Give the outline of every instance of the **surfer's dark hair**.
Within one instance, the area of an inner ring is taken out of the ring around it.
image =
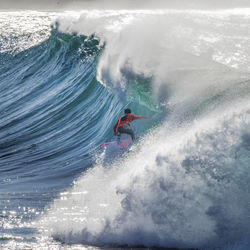
[[[126,108],[124,112],[126,113],[124,114],[128,114],[131,113],[131,109],[127,108],[127,110]]]

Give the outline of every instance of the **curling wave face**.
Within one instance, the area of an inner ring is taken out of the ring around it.
[[[93,38],[71,36],[62,34],[52,31],[50,38],[39,45],[19,53],[6,63],[2,69],[1,78],[1,106],[2,110],[1,129],[1,153],[3,164],[7,165],[6,170],[11,175],[16,171],[23,171],[23,175],[33,174],[32,181],[36,182],[38,177],[48,179],[49,175],[52,181],[57,174],[51,166],[64,166],[66,162],[76,161],[79,155],[86,156],[86,166],[91,150],[88,140],[90,135],[97,145],[105,132],[94,122],[101,117],[106,120],[102,113],[103,108],[108,112],[111,105],[117,106],[117,101],[95,80],[95,72],[96,58],[99,50],[98,41]],[[66,167],[65,171],[61,172],[64,177],[73,169]],[[20,173],[18,182],[25,182]],[[10,171],[10,163],[13,171]],[[87,108],[91,106],[91,111]],[[109,126],[108,122],[104,125]]]

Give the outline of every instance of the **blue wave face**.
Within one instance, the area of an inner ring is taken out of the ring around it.
[[[100,84],[96,80],[95,75],[96,63],[100,50],[98,41],[93,37],[76,36],[61,34],[54,30],[49,39],[37,46],[24,51],[14,56],[5,63],[1,70],[0,85],[1,97],[1,120],[0,129],[1,143],[0,147],[2,168],[1,180],[4,188],[8,189],[12,186],[20,185],[25,189],[36,189],[38,185],[58,185],[54,179],[67,178],[71,180],[74,175],[91,164],[91,155],[93,151],[107,136],[110,132],[108,131],[114,118],[114,113],[118,111],[120,107],[117,100]],[[19,180],[10,180],[17,175]],[[26,185],[27,182],[32,182],[34,186]],[[112,119],[107,119],[108,114]]]

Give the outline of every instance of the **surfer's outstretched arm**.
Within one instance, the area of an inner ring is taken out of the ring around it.
[[[143,116],[137,116],[133,114],[133,120],[138,119],[147,119],[147,117]]]

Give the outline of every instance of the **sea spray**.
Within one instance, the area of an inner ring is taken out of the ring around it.
[[[56,238],[68,243],[80,243],[97,245],[110,244],[120,245],[124,244],[135,245],[142,244],[146,246],[193,247],[204,247],[212,242],[214,246],[222,245],[228,242],[234,242],[243,236],[247,237],[247,229],[250,223],[246,219],[248,215],[248,207],[249,177],[248,164],[249,160],[247,136],[250,119],[249,112],[245,109],[240,113],[232,113],[217,119],[211,117],[198,121],[205,127],[193,125],[179,129],[174,133],[169,134],[165,131],[166,139],[158,136],[164,132],[164,127],[156,134],[143,138],[142,145],[135,147],[135,155],[126,156],[106,168],[101,165],[97,165],[82,176],[66,194],[62,194],[49,211],[45,219],[48,228],[52,229],[51,234]]]

